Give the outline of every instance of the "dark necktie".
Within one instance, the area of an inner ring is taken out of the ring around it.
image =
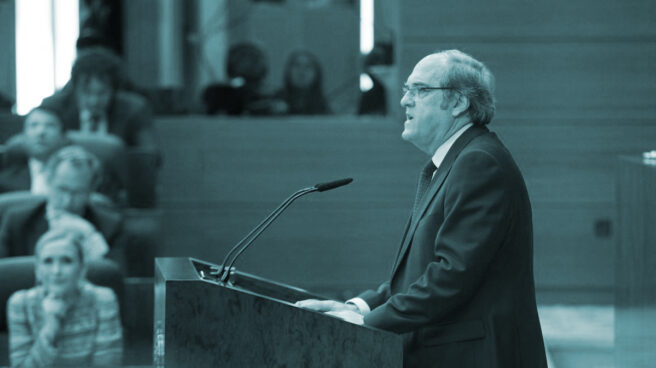
[[[433,174],[436,168],[431,159],[423,169],[420,175],[413,209],[413,216],[418,209],[419,204],[429,186],[431,181],[433,177]]]

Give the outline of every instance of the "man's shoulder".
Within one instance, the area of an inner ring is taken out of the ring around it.
[[[498,136],[492,131],[485,129],[485,132],[476,136],[463,148],[462,153],[478,152],[482,153],[483,152],[503,160],[512,159],[510,152]]]
[[[472,171],[481,171],[485,169],[490,173],[495,173],[500,176],[504,177],[506,182],[513,182],[518,184],[523,181],[523,175],[513,156],[497,134],[488,130],[484,133],[477,136],[468,143],[462,150],[454,162],[454,168]]]

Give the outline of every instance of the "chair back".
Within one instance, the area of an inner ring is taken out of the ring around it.
[[[0,193],[0,220],[2,219],[7,211],[15,206],[19,205],[44,202],[48,199],[45,195],[40,195],[34,194],[27,190],[25,191],[16,191],[12,192]]]

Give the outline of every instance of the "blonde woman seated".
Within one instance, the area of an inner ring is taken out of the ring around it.
[[[31,289],[17,291],[8,299],[7,314],[9,333],[9,344],[11,365],[18,367],[79,366],[120,366],[122,357],[122,333],[117,298],[111,289],[94,285],[88,282],[85,277],[86,270],[84,244],[84,234],[66,227],[58,227],[47,232],[38,240],[35,250],[35,272],[37,285]]]

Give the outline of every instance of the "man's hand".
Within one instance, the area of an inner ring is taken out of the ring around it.
[[[358,312],[347,310],[344,311],[330,311],[325,313],[325,314],[337,317],[345,321],[359,325],[365,324],[363,320],[364,316]]]
[[[313,310],[321,312],[330,312],[349,311],[358,312],[356,305],[347,304],[331,300],[306,299],[301,301],[296,302],[295,305],[302,308]]]
[[[295,303],[296,306],[307,309],[325,313],[342,319],[349,322],[361,325],[363,324],[363,316],[355,305],[343,303],[331,300],[306,299]]]

